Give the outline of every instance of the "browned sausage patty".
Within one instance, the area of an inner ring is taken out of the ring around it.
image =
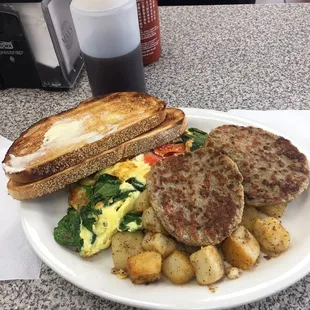
[[[160,220],[167,231],[179,241],[189,245],[197,246],[211,244],[218,244],[233,232],[239,224],[242,218],[244,203],[244,193],[242,183],[243,178],[234,162],[227,156],[209,148],[186,153],[175,157],[171,157],[155,164],[148,177],[147,184],[150,202]]]
[[[307,188],[309,181],[309,170],[306,156],[300,152],[289,140],[271,133],[259,128],[230,125],[223,125],[211,131],[206,142],[206,147],[212,147],[222,152],[230,157],[237,165],[244,179],[243,183],[245,195],[245,205],[258,206],[272,205],[290,201],[300,194]]]

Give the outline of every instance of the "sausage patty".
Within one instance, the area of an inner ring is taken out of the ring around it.
[[[194,152],[190,152],[173,157],[168,158],[155,164],[151,170],[147,182],[147,186],[150,202],[156,214],[168,232],[179,241],[189,245],[198,246],[210,244],[214,245],[220,243],[235,230],[241,221],[244,207],[244,193],[242,183],[243,178],[236,165],[229,157],[211,148],[203,148]]]
[[[300,152],[289,140],[271,133],[259,128],[230,125],[223,125],[211,131],[206,142],[206,147],[212,147],[222,152],[230,157],[237,165],[244,179],[243,183],[245,195],[245,201],[246,205],[255,206],[260,206],[273,205],[291,201],[304,191],[307,187],[309,183],[309,169],[306,156]]]

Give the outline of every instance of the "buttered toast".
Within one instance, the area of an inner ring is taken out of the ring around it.
[[[3,168],[8,178],[17,183],[31,183],[53,175],[84,162],[89,159],[138,136],[152,129],[160,124],[165,120],[166,114],[165,103],[159,99],[146,94],[134,92],[124,92],[111,94],[103,97],[90,99],[80,103],[77,107],[53,116],[44,119],[35,124],[23,133],[10,147],[3,161]]]
[[[100,170],[124,159],[133,157],[137,155],[148,151],[156,147],[172,141],[182,135],[186,128],[187,124],[184,112],[178,109],[171,108],[166,110],[167,114],[165,121],[157,127],[142,135],[113,148],[103,152],[86,160],[79,164],[71,167],[58,173],[38,181],[27,184],[20,184],[10,180],[7,185],[9,193],[13,198],[20,200],[32,199],[58,190],[66,186],[90,175]]]

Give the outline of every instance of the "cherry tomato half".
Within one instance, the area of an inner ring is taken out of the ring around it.
[[[144,154],[144,162],[152,166],[154,164],[158,161],[162,160],[163,159],[162,157],[157,155],[152,152],[151,152]]]
[[[164,157],[173,156],[171,155],[183,153],[185,152],[185,145],[182,143],[178,143],[180,144],[168,144],[160,146],[154,149],[154,153],[157,155]]]

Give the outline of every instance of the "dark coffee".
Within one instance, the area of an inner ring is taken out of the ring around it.
[[[144,71],[140,44],[139,46],[129,53],[118,57],[110,58],[100,58],[92,57],[86,54],[83,54],[86,68],[92,92],[93,96],[97,96],[119,91],[137,91],[144,92],[146,91],[144,77]]]

